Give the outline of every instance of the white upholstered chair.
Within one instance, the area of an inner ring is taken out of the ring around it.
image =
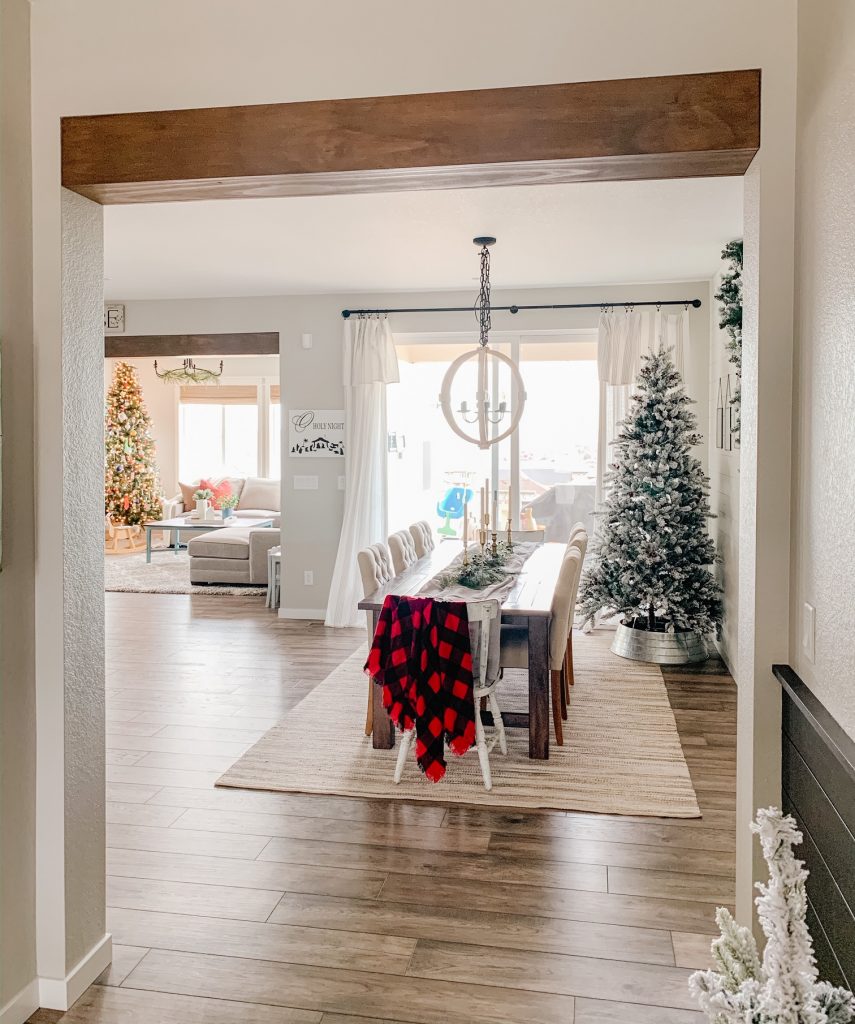
[[[411,533],[407,530],[401,530],[389,536],[388,543],[395,575],[399,575],[417,560],[416,548]]]
[[[357,557],[364,597],[374,592],[392,579],[395,574],[388,547],[381,542],[359,551]],[[371,735],[373,728],[373,683],[369,678],[368,685],[368,701],[365,728],[365,735]],[[369,644],[373,641],[373,616],[367,611],[367,624]]]
[[[489,754],[497,744],[503,754],[507,754],[507,742],[503,720],[495,694],[498,678],[498,672],[492,680],[488,680],[488,663],[491,623],[499,614],[499,603],[494,600],[466,603],[469,623],[479,623],[477,652],[473,650],[473,670],[477,669],[477,677],[474,681],[474,692],[476,743],[485,790],[490,791],[492,787]],[[394,773],[395,784],[400,783],[408,755],[415,737],[415,729],[404,731],[401,740]],[[494,732],[488,740],[481,716],[481,700],[486,701],[493,718]]]
[[[581,521],[577,521],[573,526],[570,533],[570,541],[572,541],[575,536],[580,533],[584,533],[587,535],[586,527]]]
[[[565,678],[568,644],[582,564],[582,555],[578,547],[569,547],[563,559],[552,603],[549,631],[549,643],[548,658],[549,664],[554,732],[558,745],[563,745],[563,720],[566,716],[566,701]],[[502,668],[528,669],[528,630],[525,626],[503,625],[501,631],[500,664]]]
[[[417,558],[421,558],[433,551],[435,546],[433,534],[430,524],[424,520],[413,524],[409,527],[409,531],[412,537],[416,553]]]
[[[582,524],[578,524],[571,533],[571,539],[568,545],[568,552],[574,549],[579,551],[580,557],[579,572],[575,581],[575,586],[571,596],[571,609],[565,657],[564,678],[564,703],[569,699],[569,687],[575,684],[573,657],[573,630],[578,589],[588,544],[588,535],[584,528],[576,529]]]

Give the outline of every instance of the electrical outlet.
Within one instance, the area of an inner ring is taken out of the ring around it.
[[[304,585],[309,586],[314,586],[314,578],[312,570],[306,570],[303,575],[304,577]]]
[[[803,655],[813,664],[815,657],[816,610],[810,603],[805,602],[803,606],[802,633],[801,639]]]

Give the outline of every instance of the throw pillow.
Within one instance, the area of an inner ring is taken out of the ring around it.
[[[199,484],[200,489],[206,488],[211,490],[213,494],[211,501],[211,506],[215,509],[222,509],[222,499],[231,496],[233,492],[230,482],[226,479],[216,482],[206,479],[202,479]]]
[[[244,510],[251,509],[255,510],[280,511],[280,480],[248,477],[240,496],[238,510]]]
[[[190,511],[195,508],[195,501],[193,496],[195,492],[200,486],[199,482],[188,484],[179,482],[179,486],[185,511]]]

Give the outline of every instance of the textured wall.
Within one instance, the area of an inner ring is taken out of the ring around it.
[[[105,936],[104,647],[103,522],[103,330],[103,294],[102,207],[63,189],[63,333],[62,419],[63,423],[62,525],[63,545],[64,756],[65,952],[66,974]]]
[[[24,991],[35,977],[35,731],[34,632],[33,415],[32,232],[30,175],[29,4],[24,0],[5,0],[0,7],[0,275],[0,336],[2,340],[2,399],[3,569],[0,575],[0,1009]],[[35,1007],[22,1002],[22,1014]]]
[[[709,312],[710,316],[709,471],[711,486],[710,503],[716,517],[710,521],[710,531],[715,540],[720,561],[716,568],[717,577],[723,589],[724,612],[722,634],[718,644],[720,652],[731,672],[735,674],[737,661],[738,596],[739,570],[739,447],[735,445],[730,451],[716,448],[716,422],[719,380],[731,375],[731,386],[735,383],[734,366],[729,362],[726,345],[729,339],[726,333],[718,327],[720,305],[712,297],[720,285],[721,274],[717,272],[711,284]]]
[[[259,298],[131,301],[126,303],[127,330],[130,334],[257,330],[279,330],[281,351],[280,368],[284,407],[343,408],[341,376],[342,307],[463,305],[474,300],[473,291],[439,293],[284,296]],[[325,610],[341,526],[344,493],[338,489],[338,478],[345,470],[340,460],[290,460],[283,445],[283,542],[292,553],[284,566],[284,607],[305,612]],[[691,346],[686,355],[687,388],[697,403],[695,409],[702,431],[708,422],[709,322],[708,281],[658,285],[642,285],[534,290],[494,291],[494,303],[542,303],[700,296],[705,305],[690,310]],[[598,310],[570,311],[530,311],[515,317],[503,312],[493,317],[495,330],[524,332],[549,329],[596,328]],[[472,313],[396,315],[392,319],[393,332],[406,333],[475,331]],[[293,490],[294,474],[318,475],[318,491]],[[305,351],[300,344],[301,333],[312,333],[313,348]],[[303,583],[303,571],[312,569],[316,584],[307,588]],[[706,469],[707,446],[700,452]]]
[[[794,447],[796,479],[793,495],[793,565],[791,663],[850,735],[855,737],[855,653],[853,619],[855,612],[855,387],[855,285],[852,273],[855,249],[855,6],[847,0],[825,0],[820,4],[802,1],[799,16],[798,164],[796,298],[796,426]],[[801,646],[802,603],[809,602],[816,607],[816,655],[812,663]]]

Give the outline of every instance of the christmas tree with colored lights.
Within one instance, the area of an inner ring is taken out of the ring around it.
[[[136,525],[159,520],[163,514],[155,456],[155,447],[151,434],[151,422],[143,398],[135,367],[121,361],[116,367],[106,401],[105,434],[105,511],[115,523]]]

